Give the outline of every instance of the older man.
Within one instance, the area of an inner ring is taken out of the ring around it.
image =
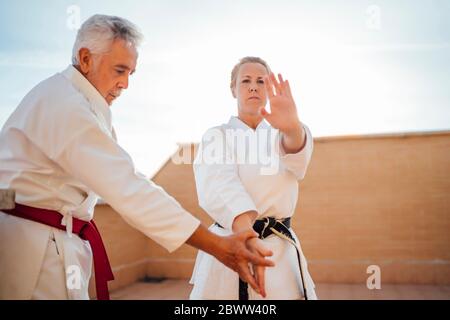
[[[73,50],[72,64],[65,70],[41,82],[27,94],[5,124],[0,135],[0,188],[14,189],[16,193],[16,208],[0,211],[0,299],[88,299],[88,287],[93,259],[98,299],[108,299],[107,281],[114,278],[99,234],[92,219],[98,195],[114,208],[127,222],[170,251],[177,249],[185,242],[211,254],[235,271],[255,289],[259,288],[248,267],[248,262],[269,267],[273,262],[265,259],[270,253],[258,254],[248,251],[244,242],[256,234],[248,232],[228,237],[220,237],[211,233],[189,214],[171,197],[141,174],[137,173],[129,156],[117,143],[111,120],[110,106],[128,86],[128,78],[135,70],[138,56],[137,49],[141,36],[133,24],[123,18],[101,15],[95,15],[87,20],[79,30]],[[68,286],[67,274],[78,270],[81,277],[80,286]]]

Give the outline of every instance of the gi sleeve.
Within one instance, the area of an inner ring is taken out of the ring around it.
[[[302,150],[297,153],[293,154],[286,154],[280,138],[280,159],[286,169],[293,173],[298,180],[302,180],[305,175],[312,155],[313,149],[313,138],[311,133],[309,129],[305,124],[303,126],[305,130],[306,138],[306,143]]]
[[[240,180],[238,173],[238,168],[233,158],[233,152],[227,144],[225,139],[225,135],[220,128],[212,128],[203,135],[193,166],[199,204],[210,216],[224,228],[231,230],[234,219],[239,215],[247,211],[253,210],[257,211],[255,204]]]
[[[41,145],[41,149],[46,150],[49,157],[68,173],[91,189],[120,214],[126,222],[157,242],[171,252],[178,248],[189,238],[201,222],[183,209],[178,202],[146,177],[136,171],[131,157],[117,143],[110,134],[100,127],[94,115],[89,112],[80,112],[80,108],[65,108],[66,115],[60,117],[59,124],[50,125],[46,133],[48,140]],[[42,137],[36,141],[44,141]]]

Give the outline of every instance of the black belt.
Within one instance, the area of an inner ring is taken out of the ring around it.
[[[259,239],[263,239],[273,234],[279,235],[279,234],[283,235],[289,239],[295,244],[296,242],[290,230],[289,231],[291,218],[289,218],[278,220],[272,217],[265,217],[264,219],[255,221],[253,228],[259,235]],[[248,300],[248,284],[239,278],[239,300]],[[301,262],[300,253],[296,245],[296,249],[298,261],[305,300],[308,300],[308,296],[305,283]],[[216,222],[215,224],[221,228],[224,228]]]

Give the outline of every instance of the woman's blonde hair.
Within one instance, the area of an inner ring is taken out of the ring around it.
[[[267,72],[270,73],[270,68],[266,61],[258,57],[248,56],[241,58],[238,63],[234,66],[231,73],[231,78],[230,87],[232,90],[236,83],[236,79],[239,69],[243,64],[248,63],[258,63],[262,65],[266,68]]]

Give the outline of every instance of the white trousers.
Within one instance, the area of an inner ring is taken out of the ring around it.
[[[89,299],[88,288],[92,265],[92,253],[89,243],[74,234],[70,235],[66,232],[43,224],[6,214],[0,211],[0,299],[16,300],[41,299],[71,299],[80,300]]]
[[[31,299],[48,300],[64,300],[66,299],[85,300],[89,299],[88,287],[90,275],[90,271],[92,258],[89,246],[86,241],[82,240],[74,234],[70,239],[65,231],[53,229],[50,235],[45,255],[39,275],[38,280]],[[78,277],[78,280],[72,280]],[[71,261],[76,262],[74,265]],[[75,266],[77,270],[73,269]]]
[[[38,278],[37,284],[33,292],[31,299],[34,300],[65,300],[69,298],[67,291],[66,281],[66,277],[63,259],[57,246],[53,232],[50,232],[50,235],[40,274]]]

